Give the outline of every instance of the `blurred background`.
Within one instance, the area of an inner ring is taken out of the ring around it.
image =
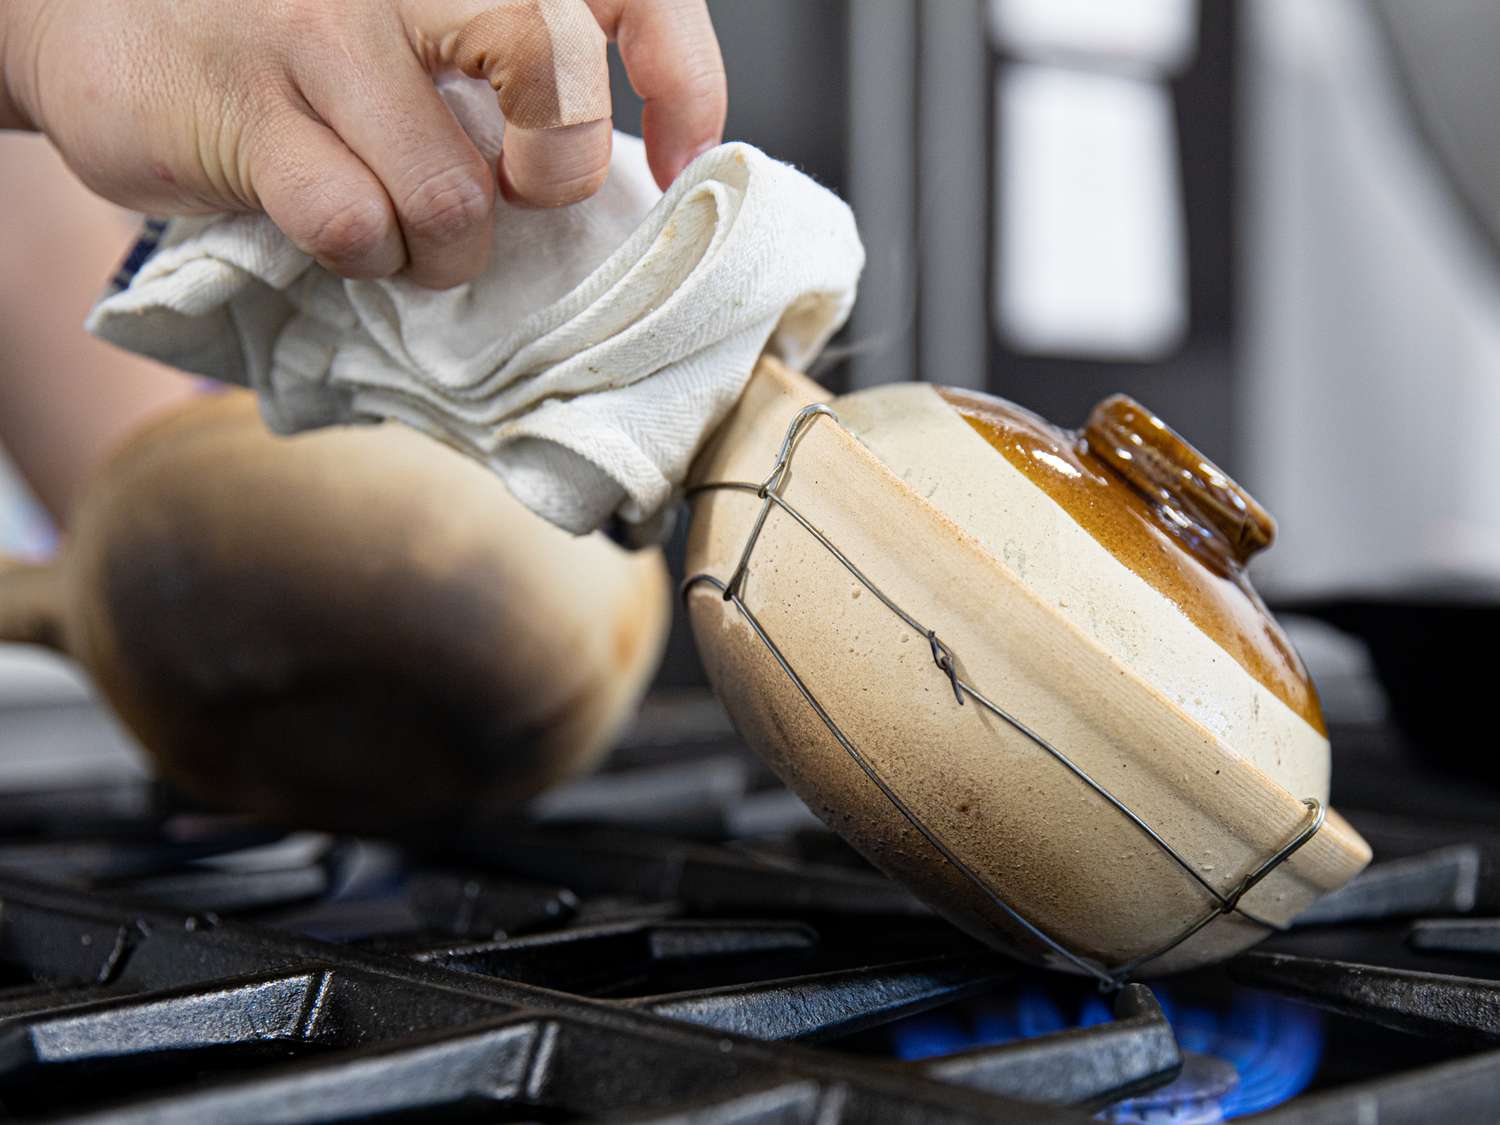
[[[1499,6],[1478,0],[1417,4],[1396,0],[875,0],[714,4],[731,83],[730,131],[804,167],[852,202],[870,255],[854,319],[818,376],[840,390],[909,377],[992,390],[1066,425],[1079,425],[1096,400],[1122,389],[1147,404],[1251,489],[1280,520],[1279,543],[1257,562],[1256,583],[1279,608],[1306,611],[1292,626],[1335,718],[1369,719],[1385,707],[1355,633],[1373,641],[1385,677],[1409,695],[1462,686],[1451,646],[1480,634],[1500,576],[1500,132]],[[696,663],[680,643],[666,675],[691,678]],[[621,79],[616,104],[632,105]]]
[[[1233,979],[1213,973],[1155,988],[1188,1061],[1181,1079],[1110,1116],[1115,1122],[1212,1121],[1269,1107],[1312,1084],[1347,1101],[1307,1103],[1293,1120],[1493,1120],[1500,1085],[1500,760],[1473,734],[1475,702],[1491,691],[1489,647],[1500,629],[1500,3],[1495,0],[711,0],[731,92],[728,132],[806,170],[851,201],[869,253],[853,321],[812,373],[837,391],[914,378],[989,390],[1068,425],[1081,424],[1095,401],[1122,390],[1143,401],[1253,491],[1281,521],[1254,578],[1304,654],[1323,697],[1334,761],[1332,800],[1372,844],[1380,863]],[[1097,991],[1024,972],[986,994],[849,1036],[857,1028],[972,988],[909,957],[947,956],[955,936],[820,827],[811,812],[752,759],[711,696],[680,613],[660,674],[635,726],[617,741],[605,772],[551,790],[413,875],[412,859],[388,848],[212,818],[149,781],[133,742],[78,674],[31,646],[0,645],[0,973],[6,1026],[93,1010],[49,1060],[0,1058],[0,1099],[17,1113],[39,1098],[156,1097],[154,1081],[212,1095],[266,1063],[263,1106],[343,1104],[330,1088],[447,1097],[458,1063],[429,1080],[433,1055],[404,1056],[386,1036],[470,1034],[472,983],[441,982],[444,1000],[381,986],[365,960],[305,978],[333,982],[337,1042],[317,1022],[234,1007],[249,993],[297,999],[225,959],[222,917],[525,981],[753,1033],[831,1036],[814,1050],[916,1059],[1096,1023],[1113,1035]],[[188,381],[90,341],[80,327],[130,241],[135,219],[90,198],[37,138],[0,135],[0,555],[46,556],[88,470],[117,439],[162,405],[199,392]],[[620,1039],[562,1032],[583,1010],[572,1002],[534,1057],[564,1060],[546,1080],[513,1083],[553,1104],[498,1113],[571,1120],[581,1104],[614,1110],[706,1057],[679,1049],[633,1055]],[[1163,1044],[1148,1015],[1133,1016],[1132,1038],[1085,1038],[997,1068],[948,1071],[1100,1106],[1140,1084]],[[28,878],[150,898],[195,914],[187,926],[119,927],[95,907],[16,905],[10,878]],[[400,805],[433,773],[431,752],[360,760],[359,781],[396,794]],[[275,740],[203,756],[297,794]],[[96,998],[166,988],[169,1036]],[[856,1120],[846,1068],[808,1113]],[[350,1042],[398,1066],[372,1083],[366,1053],[336,1088]],[[763,980],[858,965],[858,973],[795,989]],[[634,132],[640,105],[615,68],[617,123]],[[524,934],[519,961],[457,943]],[[264,1027],[318,1026],[316,1045],[265,1041]],[[255,964],[290,972],[275,939],[257,939]],[[112,1052],[99,1082],[68,1053]],[[222,1051],[237,1028],[251,1028],[257,1056]],[[7,387],[43,380],[50,394],[7,400]],[[282,698],[224,725],[235,737]],[[442,640],[490,641],[486,629],[445,630]],[[470,1086],[443,1108],[480,1114]],[[1326,1017],[1246,983],[1333,1009]],[[668,558],[681,576],[683,528]],[[204,1063],[193,1030],[213,1032]],[[499,1089],[486,1055],[480,1086]]]
[[[870,253],[856,316],[816,374],[839,390],[910,377],[988,389],[1071,426],[1102,396],[1121,389],[1142,400],[1256,493],[1281,521],[1280,542],[1259,564],[1258,583],[1272,601],[1369,633],[1348,611],[1402,605],[1491,606],[1500,563],[1500,118],[1500,69],[1492,65],[1500,8],[1486,0],[1215,0],[763,0],[712,4],[730,76],[729,132],[803,168],[851,200]],[[1308,624],[1297,628],[1333,711],[1383,706],[1362,686],[1363,652]],[[0,548],[45,553],[52,536],[41,509],[0,462]],[[696,657],[680,632],[662,676],[668,686],[701,683]],[[636,130],[640,104],[616,72],[617,121]]]

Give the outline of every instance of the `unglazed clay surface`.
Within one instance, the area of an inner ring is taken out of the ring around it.
[[[844,425],[819,417],[801,436],[778,492],[899,606],[949,646],[961,676],[1070,758],[1156,830],[1219,893],[1228,894],[1308,822],[1302,797],[1326,795],[1327,759],[1322,736],[995,450],[929,387],[917,385],[835,402]],[[1212,896],[1105,799],[1013,727],[971,702],[960,706],[924,635],[891,611],[796,520],[775,508],[751,556],[741,598],[788,664],[870,768],[968,871],[943,855],[871,780],[739,611],[710,585],[692,586],[687,600],[706,667],[740,731],[821,817],[876,863],[979,938],[1055,964],[1059,960],[994,904],[997,897],[1069,949],[1114,967],[1157,952],[1214,907]],[[1288,920],[1317,897],[1349,880],[1370,858],[1364,842],[1332,812],[1322,830],[1242,899],[1243,911],[1218,918],[1144,970],[1165,973],[1229,955]],[[697,481],[763,482],[795,412],[826,395],[800,376],[764,360],[738,407],[694,468]],[[762,507],[753,489],[698,493],[688,554],[689,571],[729,578]],[[1091,546],[1097,570],[1072,570],[1070,583],[1113,588],[1089,606],[1062,588],[1035,585],[1081,542]],[[1152,647],[1178,649],[1195,635],[1214,672],[1176,683],[1157,683],[1194,666],[1142,661]],[[1041,510],[1064,522],[1047,534],[1055,560],[1004,527],[1034,520]],[[967,489],[930,463],[951,460],[972,476]],[[1004,548],[1014,539],[1028,551],[1024,565]]]
[[[484,468],[402,426],[356,427],[278,440],[265,430],[252,395],[235,391],[197,400],[139,432],[88,485],[61,561],[46,573],[54,589],[34,603],[46,619],[26,639],[47,639],[82,663],[166,779],[204,801],[282,821],[364,832],[451,828],[467,815],[483,820],[598,761],[633,710],[657,663],[669,621],[670,591],[661,552],[625,553],[602,537],[573,538],[524,510]],[[0,577],[0,629],[26,589]]]

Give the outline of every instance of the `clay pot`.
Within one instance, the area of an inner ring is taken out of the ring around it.
[[[628,554],[601,537],[575,539],[526,512],[488,472],[435,442],[397,426],[329,430],[283,440],[266,433],[251,395],[235,392],[198,400],[138,434],[107,463],[86,492],[61,559],[46,568],[7,567],[0,575],[0,639],[46,643],[80,662],[167,779],[203,801],[280,820],[339,829],[386,831],[491,814],[595,763],[634,708],[660,656],[670,612],[669,582],[659,551]]]
[[[879,388],[832,401],[837,418],[808,418],[772,491],[805,521],[773,503],[738,582],[733,577],[765,503],[754,487],[770,479],[790,421],[807,405],[828,399],[822,389],[771,361],[763,361],[738,407],[694,467],[695,486],[738,481],[750,487],[696,490],[688,560],[688,608],[709,675],[742,734],[831,827],[958,924],[981,939],[1058,967],[1104,975],[1179,971],[1244,949],[1353,876],[1369,861],[1368,846],[1326,803],[1330,757],[1315,693],[1300,662],[1243,577],[1244,560],[1272,539],[1275,524],[1235,484],[1129,399],[1103,403],[1083,433],[1064,432],[1004,402],[912,383]],[[1258,868],[1304,836],[1305,842],[1237,899]]]

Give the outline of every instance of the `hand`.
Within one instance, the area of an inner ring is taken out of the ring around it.
[[[486,266],[495,190],[535,206],[565,205],[593,194],[608,174],[611,136],[606,37],[617,38],[631,82],[646,101],[644,131],[653,173],[663,187],[722,134],[726,97],[722,63],[704,0],[205,0],[5,0],[0,8],[1,126],[9,122],[43,130],[89,188],[124,206],[158,215],[264,210],[299,247],[341,276],[385,277],[404,269],[421,284],[444,288],[475,277]],[[447,68],[490,80],[509,119],[500,169],[490,170],[434,89],[432,77]]]

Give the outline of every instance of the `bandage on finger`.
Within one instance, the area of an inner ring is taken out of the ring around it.
[[[485,79],[496,90],[507,124],[526,130],[554,129],[610,119],[611,107],[605,36],[584,0],[508,0],[500,4],[460,0],[410,0],[406,5],[409,24],[430,68],[452,67],[471,77]]]

